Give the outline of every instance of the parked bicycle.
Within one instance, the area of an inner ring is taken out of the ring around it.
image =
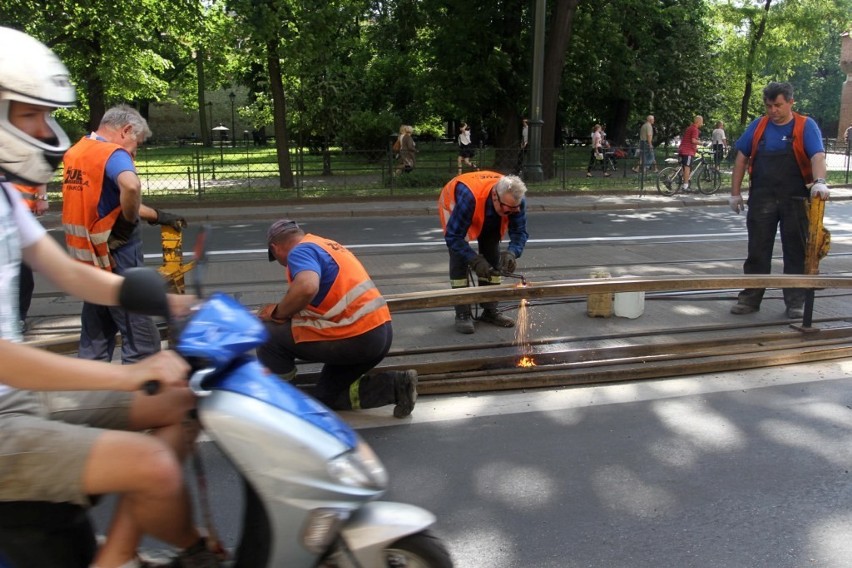
[[[693,163],[690,179],[690,184],[694,183],[699,193],[707,195],[711,195],[717,192],[721,186],[721,172],[713,165],[713,155],[712,151],[699,150],[699,154]],[[670,196],[682,191],[683,177],[683,166],[679,164],[675,166],[668,166],[659,171],[657,175],[657,189],[660,194]],[[666,163],[678,163],[678,158],[668,158]],[[689,188],[686,192],[692,192]]]

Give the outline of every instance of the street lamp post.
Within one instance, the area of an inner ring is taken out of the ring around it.
[[[223,147],[225,134],[229,129],[225,126],[220,123],[220,124],[212,129],[215,132],[219,132],[220,142],[220,166],[223,166],[224,162],[223,155]]]
[[[231,143],[232,147],[236,147],[236,139],[235,116],[235,101],[236,95],[232,90],[228,96],[230,100],[231,110],[231,117],[232,119],[231,132],[234,133],[231,137]]]

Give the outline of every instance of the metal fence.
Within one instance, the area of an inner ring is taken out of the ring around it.
[[[144,146],[139,149],[137,167],[145,195],[193,199],[233,199],[343,197],[385,197],[436,194],[447,181],[459,173],[456,145],[451,141],[418,142],[415,169],[405,173],[390,147],[367,150],[339,149],[316,151],[296,147],[289,151],[292,187],[282,187],[275,147],[224,143],[210,147],[190,144],[167,146]],[[545,180],[529,184],[531,188],[550,191],[574,191],[655,192],[656,182],[652,171],[633,171],[639,164],[635,147],[611,148],[602,160],[594,160],[590,146],[565,145],[557,148],[543,148],[541,154]],[[481,146],[472,159],[477,168],[523,175],[525,155],[517,148],[500,148]],[[661,146],[656,149],[657,166],[661,169],[677,148]],[[731,156],[723,164],[723,189],[730,186]],[[846,162],[840,166],[849,171],[849,156],[838,154],[837,158]],[[51,185],[51,191],[60,191],[57,183]],[[471,171],[465,164],[463,171]]]

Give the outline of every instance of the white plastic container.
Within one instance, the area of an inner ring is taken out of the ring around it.
[[[644,305],[645,291],[637,292],[619,292],[614,294],[613,311],[615,316],[633,319],[637,318],[644,313]]]

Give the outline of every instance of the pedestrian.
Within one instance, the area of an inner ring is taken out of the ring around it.
[[[470,129],[466,122],[462,122],[459,128],[459,133],[457,139],[458,146],[459,148],[457,162],[458,162],[458,174],[462,173],[464,164],[471,168],[476,168],[476,164],[471,161],[475,154],[475,149],[471,140]]]
[[[290,381],[296,377],[296,358],[323,363],[315,394],[320,401],[334,410],[366,409],[394,404],[393,415],[400,419],[411,414],[417,398],[417,374],[415,370],[368,373],[383,360],[391,347],[393,334],[391,317],[385,301],[363,266],[349,250],[333,240],[304,232],[294,220],[282,219],[273,223],[267,232],[268,258],[286,267],[287,291],[277,303],[267,305],[258,312],[270,334],[270,339],[257,350],[258,359],[273,372]]]
[[[529,127],[527,118],[523,118],[522,121],[520,148],[513,172],[520,177],[523,173],[524,167],[529,144]]]
[[[653,127],[655,120],[654,115],[648,115],[645,121],[640,128],[639,135],[639,164],[633,168],[634,173],[639,173],[639,167],[643,167],[647,171],[653,166],[654,171],[657,171],[656,161],[653,144],[653,137],[654,131]]]
[[[50,181],[70,141],[52,117],[54,109],[74,106],[75,94],[66,68],[47,47],[26,34],[0,26],[0,210],[0,279],[6,287],[0,297],[0,448],[0,501],[71,503],[85,507],[91,505],[91,496],[114,493],[120,497],[104,542],[97,551],[92,567],[107,568],[140,566],[135,552],[144,533],[183,550],[173,566],[211,568],[220,565],[194,527],[179,461],[197,431],[182,424],[195,402],[185,383],[190,366],[172,351],[163,351],[136,365],[120,366],[71,358],[21,344],[16,307],[18,266],[21,258],[62,290],[90,301],[118,305],[123,277],[73,261],[34,218],[9,180],[35,187]],[[162,389],[151,397],[140,392],[143,383],[159,379]],[[172,297],[173,308],[180,300]]]
[[[438,210],[449,254],[449,275],[452,289],[469,287],[468,272],[472,271],[477,276],[479,286],[501,284],[501,273],[515,273],[517,259],[521,256],[528,238],[526,227],[525,200],[526,186],[519,177],[490,171],[469,172],[454,178],[444,186],[438,201]],[[483,302],[479,321],[502,327],[514,327],[515,321],[499,312],[497,302]],[[470,304],[455,306],[455,331],[470,335],[475,331]],[[510,241],[506,251],[500,253],[500,241],[508,230]],[[478,253],[469,245],[469,240],[477,240]]]
[[[703,124],[703,116],[696,115],[693,121],[685,130],[682,136],[678,151],[680,162],[683,168],[683,174],[682,191],[688,191],[692,164],[694,161],[700,141],[700,129]]]
[[[748,254],[743,266],[744,274],[770,274],[775,237],[780,223],[784,274],[803,274],[808,220],[802,202],[808,198],[828,200],[829,190],[826,184],[826,164],[821,132],[814,120],[794,112],[793,87],[788,83],[770,82],[762,92],[766,114],[752,122],[736,143],[737,154],[733,170],[730,203],[733,212],[738,213],[744,209],[741,186],[747,168],[750,178],[747,218]],[[744,289],[738,296],[738,302],[731,309],[732,314],[749,314],[759,310],[765,289]],[[793,319],[802,318],[806,293],[804,289],[784,288],[783,293],[787,317]]]
[[[408,173],[414,169],[415,163],[416,145],[412,137],[413,129],[411,125],[401,125],[399,132],[398,140],[399,146],[398,150],[399,158],[399,164],[397,169],[397,173],[403,172]]]
[[[852,123],[850,123],[850,126],[846,129],[845,134],[846,150],[846,154],[849,155],[852,148]]]
[[[23,261],[20,265],[19,286],[19,324],[21,333],[25,333],[28,329],[27,319],[34,291],[34,277],[32,269]],[[33,215],[42,216],[49,208],[48,199],[46,189],[46,184],[39,184],[31,185],[16,183],[12,185],[20,192],[25,203]]]
[[[715,128],[711,134],[711,147],[713,151],[714,159],[714,165],[717,171],[720,169],[721,163],[727,148],[727,140],[724,128],[724,123],[721,121],[716,122]]]
[[[603,177],[609,177],[610,175],[606,170],[604,165],[602,125],[598,124],[594,124],[591,136],[591,151],[586,176],[588,177],[592,177],[592,169],[599,161],[604,172]]]
[[[120,104],[106,111],[97,130],[84,137],[67,151],[64,158],[63,197],[62,219],[69,253],[73,258],[121,275],[130,268],[144,266],[141,235],[140,218],[152,224],[167,225],[179,230],[186,225],[185,218],[141,204],[141,182],[136,172],[134,161],[138,148],[151,133],[145,120],[134,108]],[[160,349],[160,335],[151,317],[126,312],[120,307],[110,307],[84,302],[81,315],[81,330],[78,356],[85,359],[111,361],[115,347],[115,335],[120,332],[122,363],[134,362]]]

